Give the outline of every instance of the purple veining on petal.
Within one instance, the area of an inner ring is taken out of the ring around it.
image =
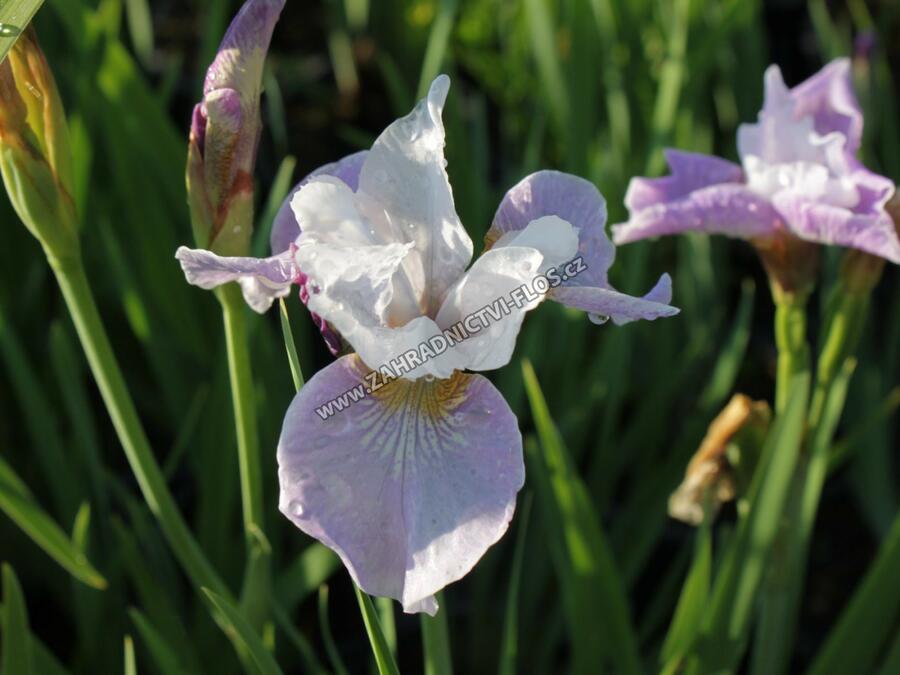
[[[822,135],[839,131],[847,140],[845,151],[852,155],[858,151],[861,143],[863,128],[863,115],[854,92],[852,82],[852,67],[849,59],[843,58],[832,61],[811,77],[790,90],[790,95],[796,102],[795,114],[798,118],[809,115],[813,117],[816,131]]]
[[[341,180],[355,192],[358,187],[359,173],[369,151],[361,151],[345,157],[336,162],[325,165],[313,171],[295,186],[284,201],[273,222],[270,243],[273,255],[286,250],[295,242],[300,233],[300,229],[298,225],[291,206],[291,202],[295,194],[312,179],[319,176],[332,176]]]
[[[670,175],[658,178],[632,178],[625,197],[625,204],[629,210],[639,210],[664,201],[671,201],[684,197],[696,190],[718,184],[744,182],[743,169],[738,165],[717,157],[671,149],[666,149],[665,155],[670,171]]]
[[[772,234],[779,228],[779,217],[769,201],[739,184],[720,184],[694,191],[687,196],[672,202],[661,202],[637,211],[628,222],[613,226],[613,238],[616,244],[623,244],[647,238],[692,231],[723,234],[743,238],[764,237]]]
[[[436,611],[432,595],[466,574],[505,532],[514,513],[516,495],[524,483],[522,442],[516,419],[498,391],[483,376],[459,374],[448,380],[411,382],[399,380],[354,403],[351,409],[324,418],[316,411],[345,392],[366,383],[367,370],[356,356],[344,356],[315,375],[295,398],[287,413],[278,447],[280,510],[299,528],[336,551],[360,587],[370,594],[398,599],[407,611]]]

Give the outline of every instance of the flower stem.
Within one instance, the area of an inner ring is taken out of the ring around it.
[[[95,380],[129,463],[149,508],[159,522],[172,550],[197,590],[206,587],[230,599],[231,594],[204,555],[179,511],[166,483],[161,469],[154,456],[106,333],[87,279],[80,256],[76,255],[62,259],[48,255],[48,260],[55,274],[71,315]]]
[[[243,302],[239,287],[235,284],[229,284],[216,292],[222,306],[233,407],[237,439],[244,526],[248,541],[254,541],[254,528],[263,529],[263,500],[256,412]]]
[[[809,369],[809,351],[806,335],[806,294],[786,294],[776,297],[775,324],[775,336],[778,352],[775,405],[776,414],[783,414],[788,398],[788,388],[793,376]]]
[[[816,380],[807,422],[808,428],[805,459],[797,468],[790,501],[775,550],[765,587],[751,671],[752,675],[783,672],[787,669],[803,587],[809,545],[828,468],[829,451],[844,405],[847,389],[855,364],[853,357],[867,313],[869,289],[859,292],[840,279],[829,303],[824,334],[816,371]]]
[[[253,626],[260,629],[267,616],[270,580],[269,547],[264,534],[264,504],[260,462],[260,451],[254,389],[245,318],[246,309],[238,284],[228,284],[216,292],[222,308],[236,434],[247,558],[242,595],[242,608]]]

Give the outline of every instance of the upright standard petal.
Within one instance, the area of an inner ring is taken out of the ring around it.
[[[390,125],[375,142],[360,171],[358,192],[360,207],[378,234],[390,242],[414,242],[414,248],[404,264],[405,271],[420,299],[421,313],[434,316],[447,290],[460,276],[471,261],[473,246],[456,213],[452,192],[445,169],[444,147],[445,135],[441,116],[450,83],[448,76],[440,75],[432,84],[426,99],[422,100],[410,114]]]
[[[546,170],[529,175],[507,192],[494,217],[493,223],[486,236],[486,245],[492,246],[508,233],[523,230],[533,221],[545,216],[556,216],[575,227],[579,235],[579,253],[584,260],[587,270],[578,283],[600,286],[606,284],[606,274],[615,257],[615,249],[605,233],[607,215],[606,202],[595,186],[585,179],[561,172]]]
[[[292,200],[299,190],[315,178],[322,176],[331,176],[344,182],[354,193],[357,189],[360,170],[369,151],[360,151],[314,170],[295,186],[282,205],[274,220],[270,240],[272,254],[275,255],[289,249],[290,245],[295,242],[300,233],[300,227],[291,205]]]
[[[176,258],[180,263],[188,283],[209,290],[236,280],[241,286],[245,300],[255,311],[262,313],[268,310],[275,299],[287,295],[292,284],[296,282],[299,273],[290,252],[264,259],[245,257],[223,257],[206,250],[180,247],[176,253]]]
[[[638,319],[652,319],[677,314],[678,310],[668,305],[671,300],[671,285],[666,274],[651,292],[642,299],[617,292],[608,284],[608,271],[615,259],[615,247],[606,235],[605,228],[607,214],[605,200],[593,184],[579,177],[553,171],[541,171],[526,178],[508,192],[495,215],[494,223],[486,238],[488,243],[498,247],[508,242],[517,245],[527,240],[511,238],[511,233],[525,228],[526,233],[540,219],[552,215],[563,219],[579,233],[577,253],[586,269],[549,291],[548,297],[565,305],[588,312],[592,322],[600,324],[611,318],[619,325]],[[674,195],[677,189],[687,190],[710,179],[732,177],[731,165],[717,160],[710,162],[705,158],[695,163],[687,153],[669,152],[668,157],[678,176],[656,186],[645,186],[645,194],[652,191]],[[546,250],[539,244],[534,244],[541,250]]]
[[[854,92],[852,82],[852,65],[848,58],[840,58],[831,62],[814,75],[792,89],[790,93],[796,103],[795,114],[802,116],[812,116],[816,132],[823,136],[833,132],[839,132],[847,139],[846,152],[855,155],[858,151],[861,144],[863,129],[863,115]]]
[[[498,391],[482,376],[458,374],[446,381],[397,381],[348,404],[347,391],[366,391],[368,369],[353,355],[338,360],[313,377],[294,400],[286,416],[278,448],[280,511],[301,529],[338,553],[359,586],[368,593],[400,600],[405,610],[435,612],[434,593],[465,575],[506,530],[514,512],[516,495],[525,481],[521,437],[515,417]],[[337,400],[353,407],[342,412],[332,402]]]

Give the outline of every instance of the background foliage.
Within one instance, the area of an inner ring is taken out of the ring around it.
[[[315,167],[368,145],[390,120],[406,112],[438,71],[454,78],[446,116],[448,167],[460,216],[478,243],[505,189],[537,168],[555,168],[587,176],[606,194],[612,223],[624,220],[623,196],[630,176],[661,173],[665,145],[735,158],[735,129],[760,109],[763,68],[775,61],[794,85],[835,55],[853,55],[857,89],[866,110],[865,162],[900,183],[900,7],[896,2],[569,0],[352,0],[317,2],[288,1],[268,63],[258,187],[257,255],[264,252],[272,214],[292,184]],[[665,505],[708,424],[734,391],[771,399],[775,359],[769,291],[750,247],[737,241],[687,236],[621,248],[612,281],[625,292],[644,293],[663,270],[673,274],[679,318],[618,328],[592,326],[583,315],[549,303],[527,319],[513,363],[492,376],[518,415],[527,438],[529,479],[514,527],[467,578],[445,592],[444,608],[456,671],[552,673],[581,668],[585,645],[600,652],[611,672],[655,671],[676,640],[666,635],[688,571],[696,589],[736,522],[733,510],[724,511],[711,534],[669,520]],[[47,0],[35,21],[70,116],[87,269],[156,455],[203,549],[232,588],[238,588],[244,562],[237,466],[221,319],[213,296],[185,285],[173,253],[191,240],[183,177],[190,108],[199,97],[203,72],[239,3],[221,0]],[[240,667],[226,639],[178,569],[127,467],[40,248],[0,196],[0,363],[0,558],[12,566],[4,572],[4,613],[25,597],[40,673],[121,673],[126,634],[140,673],[231,673]],[[900,273],[892,266],[877,289],[813,538],[791,670],[808,667],[869,568],[898,514],[896,421],[900,375]],[[278,514],[274,446],[293,388],[276,311],[250,321],[266,488],[266,532],[275,552],[277,623],[264,637],[285,672],[368,672],[371,655],[348,577],[331,554],[297,531]],[[900,658],[900,588],[878,583],[881,599],[851,623],[861,636],[859,672],[889,671]],[[380,602],[376,605],[402,671],[422,670],[420,623]],[[288,308],[304,373],[309,377],[331,358],[294,297]],[[28,634],[12,619],[2,624],[4,646]],[[678,604],[680,621],[705,602],[705,591]],[[824,292],[812,299],[811,336],[815,345]],[[834,276],[837,256],[827,257],[822,285]]]

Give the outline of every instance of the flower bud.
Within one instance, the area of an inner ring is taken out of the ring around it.
[[[28,28],[13,47],[8,56],[0,65],[0,171],[12,204],[20,218],[50,254],[57,258],[69,255],[78,248],[77,219],[72,194],[73,181],[71,149],[64,111],[55,81],[39,45],[33,28]]]
[[[272,34],[285,0],[248,0],[233,21],[206,76],[203,100],[195,107],[191,127],[186,177],[196,245],[221,255],[238,256],[247,254],[252,232],[253,210],[253,174],[261,129],[260,112],[263,66]]]

